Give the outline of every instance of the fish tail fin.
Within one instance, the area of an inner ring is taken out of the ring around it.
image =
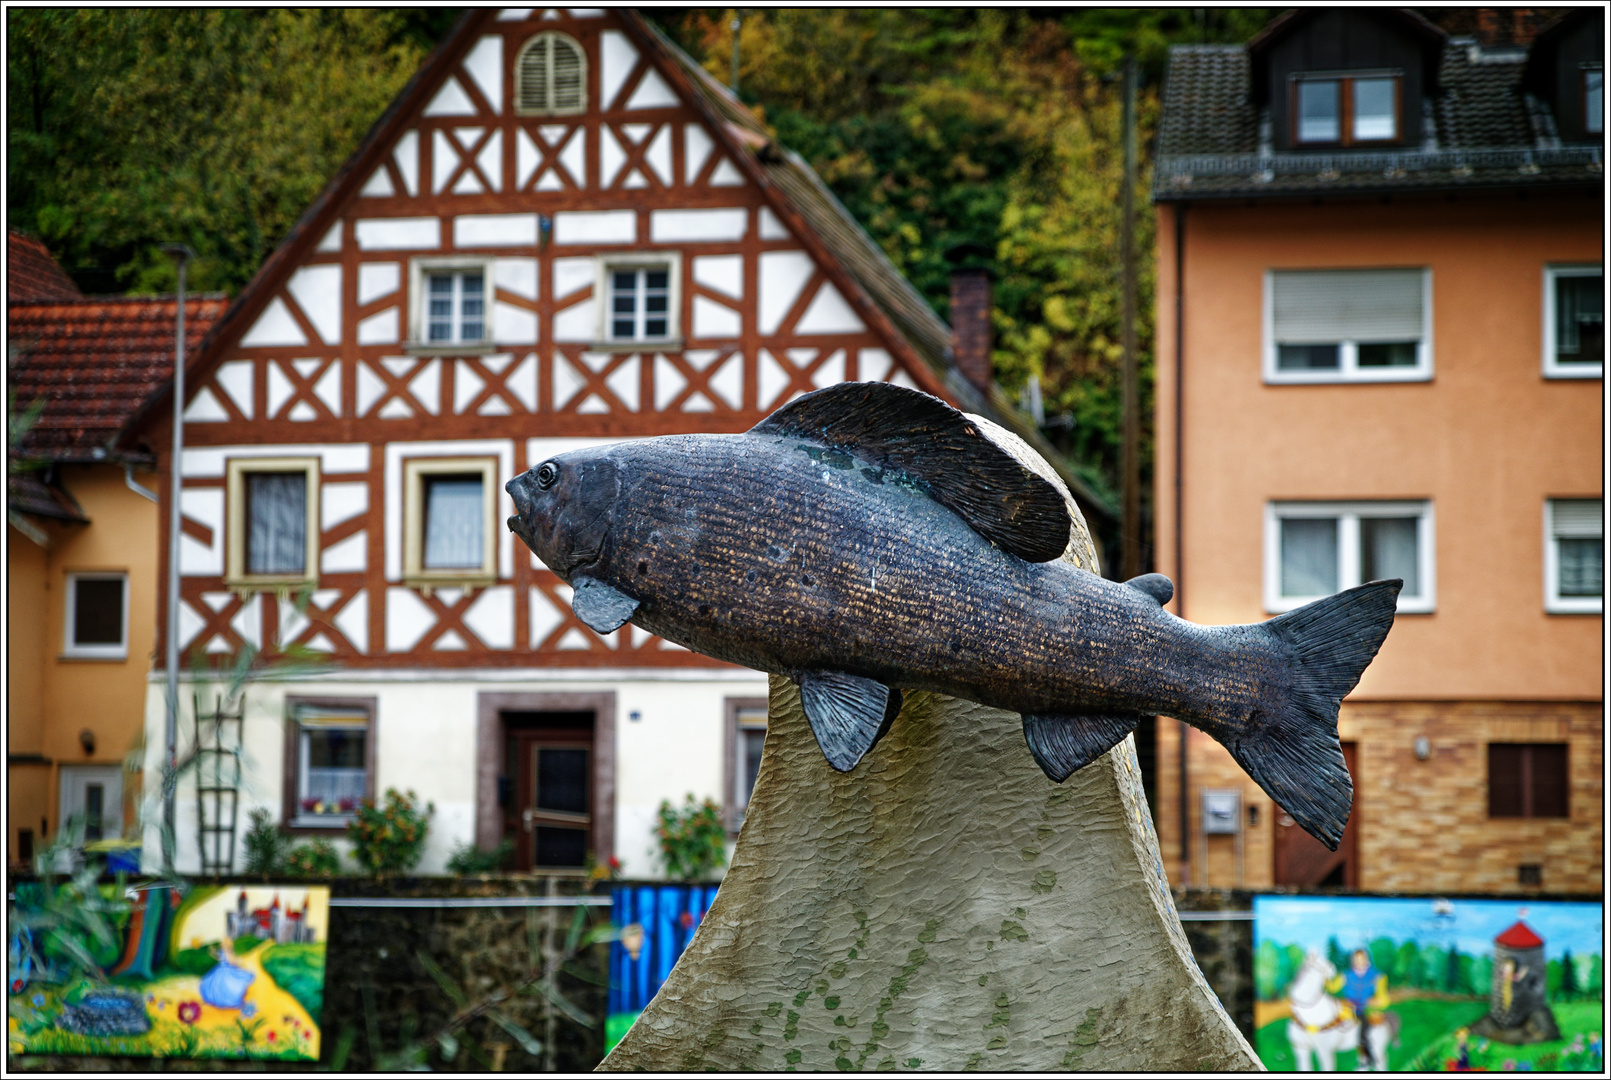
[[[1337,726],[1340,701],[1353,689],[1379,649],[1393,623],[1401,580],[1372,581],[1281,615],[1259,626],[1290,658],[1285,680],[1272,685],[1244,731],[1224,743],[1241,766],[1286,813],[1334,852],[1338,846],[1351,811],[1353,786],[1342,752]]]

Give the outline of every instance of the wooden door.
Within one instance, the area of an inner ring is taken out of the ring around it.
[[[1342,748],[1348,771],[1354,779],[1355,805],[1336,851],[1332,852],[1310,835],[1278,806],[1276,816],[1274,846],[1274,881],[1275,885],[1358,887],[1357,829],[1359,816],[1358,794],[1359,790],[1356,743],[1344,742]]]
[[[514,828],[517,869],[522,871],[573,870],[583,869],[593,848],[593,732],[591,726],[546,726],[512,732],[511,754],[516,775]]]

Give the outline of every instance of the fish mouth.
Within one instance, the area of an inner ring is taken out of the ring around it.
[[[516,514],[506,519],[506,524],[509,530],[524,542],[528,547],[532,547],[532,535],[520,515]]]

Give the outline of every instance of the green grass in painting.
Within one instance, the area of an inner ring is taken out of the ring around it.
[[[1402,1019],[1398,1045],[1389,1048],[1388,1062],[1390,1070],[1441,1071],[1456,1055],[1456,1029],[1472,1025],[1487,1012],[1488,1002],[1411,999],[1394,1003],[1390,1010]],[[1603,1059],[1590,1060],[1588,1053],[1570,1051],[1573,1036],[1594,1031],[1603,1037],[1600,1002],[1594,1001],[1551,1004],[1565,1040],[1516,1047],[1490,1041],[1485,1049],[1479,1049],[1482,1040],[1469,1039],[1471,1067],[1492,1070],[1514,1069],[1523,1063],[1535,1071],[1576,1070],[1597,1071],[1603,1068]],[[1297,1065],[1286,1035],[1287,1020],[1283,1018],[1259,1028],[1255,1035],[1255,1048],[1265,1066],[1272,1071],[1292,1071]],[[1337,1071],[1353,1071],[1357,1053],[1349,1049],[1336,1054]]]
[[[320,1023],[325,962],[325,946],[321,943],[279,944],[265,951],[261,958],[262,966],[276,983],[300,1003],[314,1023]]]
[[[218,958],[214,952],[199,948],[182,949],[171,955],[167,963],[167,968],[180,974],[204,975],[219,963]]]
[[[610,1014],[606,1019],[605,1028],[605,1044],[604,1048],[606,1055],[620,1042],[626,1032],[640,1015],[640,1012]]]

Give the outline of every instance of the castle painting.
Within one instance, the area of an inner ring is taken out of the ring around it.
[[[1255,1049],[1271,1070],[1604,1071],[1602,904],[1527,900],[1297,896],[1254,897]]]
[[[39,885],[18,886],[8,950],[8,1051],[13,1054],[66,1054],[309,1061],[318,1059],[330,893],[325,887],[228,886],[199,887],[182,896],[168,887],[134,891],[132,899],[116,895],[113,886],[100,886],[105,935],[93,932],[86,924],[50,918],[64,896],[46,897]]]

